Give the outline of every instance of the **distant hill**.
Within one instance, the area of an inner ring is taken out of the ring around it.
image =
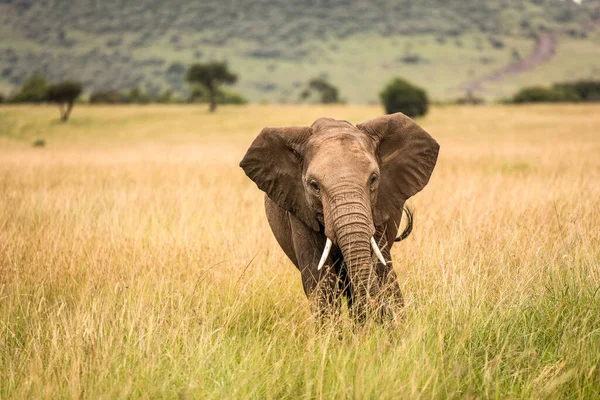
[[[600,29],[594,29],[600,19],[600,1],[583,0],[580,5],[570,0],[381,0],[367,1],[309,0],[300,1],[154,0],[0,0],[0,89],[7,93],[33,73],[40,73],[55,81],[65,77],[83,80],[88,91],[103,88],[130,88],[137,85],[153,92],[171,88],[185,96],[187,89],[183,76],[188,65],[194,61],[227,60],[241,78],[234,89],[257,101],[284,102],[296,101],[307,80],[316,76],[325,77],[340,88],[341,96],[351,103],[375,102],[380,88],[392,76],[403,76],[427,88],[435,99],[453,98],[471,89],[489,98],[508,95],[522,85],[580,78],[600,77]],[[527,58],[541,46],[543,57]]]

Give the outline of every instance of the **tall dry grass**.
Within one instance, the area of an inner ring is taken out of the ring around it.
[[[379,115],[376,107],[224,107],[212,116],[201,108],[182,106],[114,107],[77,107],[69,124],[58,124],[56,109],[43,107],[0,107],[0,398],[118,398],[122,397],[245,398],[600,398],[600,110],[599,106],[467,107],[434,108],[428,117],[419,121],[441,144],[440,160],[428,187],[411,201],[417,213],[413,235],[392,250],[407,305],[404,325],[393,328],[371,325],[358,329],[346,325],[318,330],[312,322],[297,272],[278,247],[265,221],[261,194],[236,165],[252,139],[264,125],[304,125],[323,115],[358,122]],[[47,148],[30,148],[38,137],[46,140]]]

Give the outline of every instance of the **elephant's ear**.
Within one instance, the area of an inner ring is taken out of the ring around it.
[[[428,182],[436,164],[440,145],[424,130],[411,119],[401,112],[376,118],[362,123],[357,127],[371,136],[376,144],[378,158],[380,165],[380,182],[377,202],[374,208],[374,221],[376,225],[381,225],[391,217],[400,215],[405,201],[423,189]]]
[[[259,189],[265,192],[270,199],[283,209],[290,212],[297,218],[308,226],[318,231],[320,226],[307,202],[302,181],[303,157],[307,141],[312,132],[310,127],[290,127],[268,128],[263,129],[251,145],[239,165],[251,180],[255,182]]]

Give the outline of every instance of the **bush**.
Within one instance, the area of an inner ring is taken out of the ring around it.
[[[174,94],[172,89],[167,89],[160,93],[153,95],[140,89],[139,87],[134,87],[134,88],[125,93],[123,93],[113,89],[101,90],[92,93],[89,99],[90,104],[147,104],[151,103],[168,104],[177,103],[181,101]]]
[[[91,94],[89,100],[90,104],[122,104],[128,102],[125,96],[116,90],[110,89],[108,90],[103,90],[97,91]]]
[[[550,88],[539,86],[527,87],[520,90],[512,99],[511,103],[537,103],[560,102],[580,102],[581,100],[580,96],[575,92],[571,90],[556,88]]]
[[[503,49],[504,47],[504,42],[496,37],[491,36],[487,38],[489,42],[494,49]]]
[[[387,85],[379,95],[387,114],[402,112],[410,117],[415,117],[427,114],[429,104],[428,97],[424,89],[416,86],[401,78],[395,78]]]
[[[37,139],[32,143],[32,147],[38,148],[42,148],[46,146],[46,141],[43,139]]]
[[[475,95],[470,91],[468,91],[464,97],[460,97],[456,99],[455,103],[459,105],[478,105],[485,104],[485,99],[481,97],[478,97]]]
[[[248,100],[243,96],[238,93],[228,90],[222,89],[217,92],[217,100],[216,98],[218,104],[232,104],[241,105],[248,104]]]
[[[138,87],[133,87],[126,96],[127,101],[128,103],[139,104],[147,104],[151,103],[151,96],[143,91]]]
[[[155,102],[161,104],[169,104],[176,103],[179,101],[178,100],[175,96],[172,89],[167,89],[161,93],[157,94],[152,100],[152,102]]]
[[[549,102],[600,102],[600,81],[584,80],[572,82],[558,83],[549,88],[539,86],[533,87],[527,87],[520,90],[509,102],[516,103]]]
[[[227,90],[221,89],[217,89],[215,96],[215,103],[220,105],[229,104],[243,105],[248,103],[247,99],[241,95],[235,92]],[[199,85],[194,85],[188,101],[191,103],[210,103],[210,94],[208,90],[203,86]]]
[[[582,101],[587,102],[600,102],[600,81],[590,81],[580,80],[582,81],[559,83],[554,85],[553,88],[559,90],[570,91],[576,93]]]
[[[38,103],[47,101],[48,92],[49,84],[44,76],[34,75],[25,81],[19,91],[15,96],[13,100],[14,102],[29,103]]]
[[[339,96],[339,92],[338,88],[331,84],[325,78],[319,77],[311,79],[308,83],[307,87],[300,95],[300,99],[303,100],[309,99],[314,92],[319,98],[319,103],[328,104],[341,103]]]

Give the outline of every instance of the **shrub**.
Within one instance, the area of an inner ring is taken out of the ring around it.
[[[233,104],[240,105],[247,104],[248,100],[241,95],[235,92],[227,90],[222,89],[218,89],[214,97],[215,104],[223,105],[226,104]],[[199,85],[195,85],[192,89],[189,99],[189,103],[209,103],[211,100],[211,96],[207,89],[203,86]]]
[[[576,93],[582,101],[587,102],[600,102],[600,81],[584,80],[580,80],[582,81],[568,82],[555,84],[553,87],[555,89],[569,91]]]
[[[89,100],[90,104],[147,104],[151,103],[168,104],[177,103],[181,101],[174,94],[172,89],[168,89],[155,95],[144,91],[138,87],[135,87],[125,93],[112,89],[96,91],[91,95]]]
[[[478,105],[485,104],[485,99],[481,97],[478,97],[475,95],[470,91],[468,91],[464,97],[460,97],[456,99],[455,103],[461,105]]]
[[[386,113],[390,114],[398,112],[402,112],[410,117],[415,117],[427,114],[429,104],[428,97],[424,89],[416,86],[401,78],[395,78],[386,86],[380,94],[380,98],[385,108]]]
[[[42,148],[46,146],[46,143],[44,139],[37,139],[32,143],[32,147],[38,148]]]
[[[125,96],[116,90],[112,89],[106,90],[100,90],[95,92],[90,95],[89,102],[92,104],[122,104],[127,102]]]
[[[417,54],[407,54],[397,60],[399,61],[406,64],[415,64],[426,63],[429,61]]]
[[[244,97],[238,93],[228,90],[222,89],[217,92],[217,104],[232,104],[241,105],[248,104],[248,100]]]
[[[167,104],[176,103],[177,99],[174,95],[172,90],[171,89],[167,89],[161,93],[157,94],[159,95],[154,96],[153,101],[154,102],[161,104]]]
[[[496,37],[491,36],[487,38],[489,42],[494,49],[503,49],[504,47],[504,42]]]
[[[137,86],[133,88],[132,88],[126,96],[126,102],[136,104],[147,104],[151,103],[151,96],[143,91],[138,87]]]
[[[539,86],[532,87],[527,87],[520,90],[512,99],[511,103],[536,103],[559,102],[578,102],[582,100],[577,93],[571,90],[556,88],[550,88]]]
[[[319,77],[318,78],[314,78],[309,81],[305,90],[301,92],[300,96],[301,100],[305,100],[309,98],[314,93],[318,95],[319,99],[319,103],[326,104],[340,103],[339,92],[338,88],[331,84],[325,78]]]
[[[44,76],[34,75],[27,79],[23,84],[20,90],[15,96],[13,100],[15,102],[38,103],[47,101],[48,92],[49,84]]]

